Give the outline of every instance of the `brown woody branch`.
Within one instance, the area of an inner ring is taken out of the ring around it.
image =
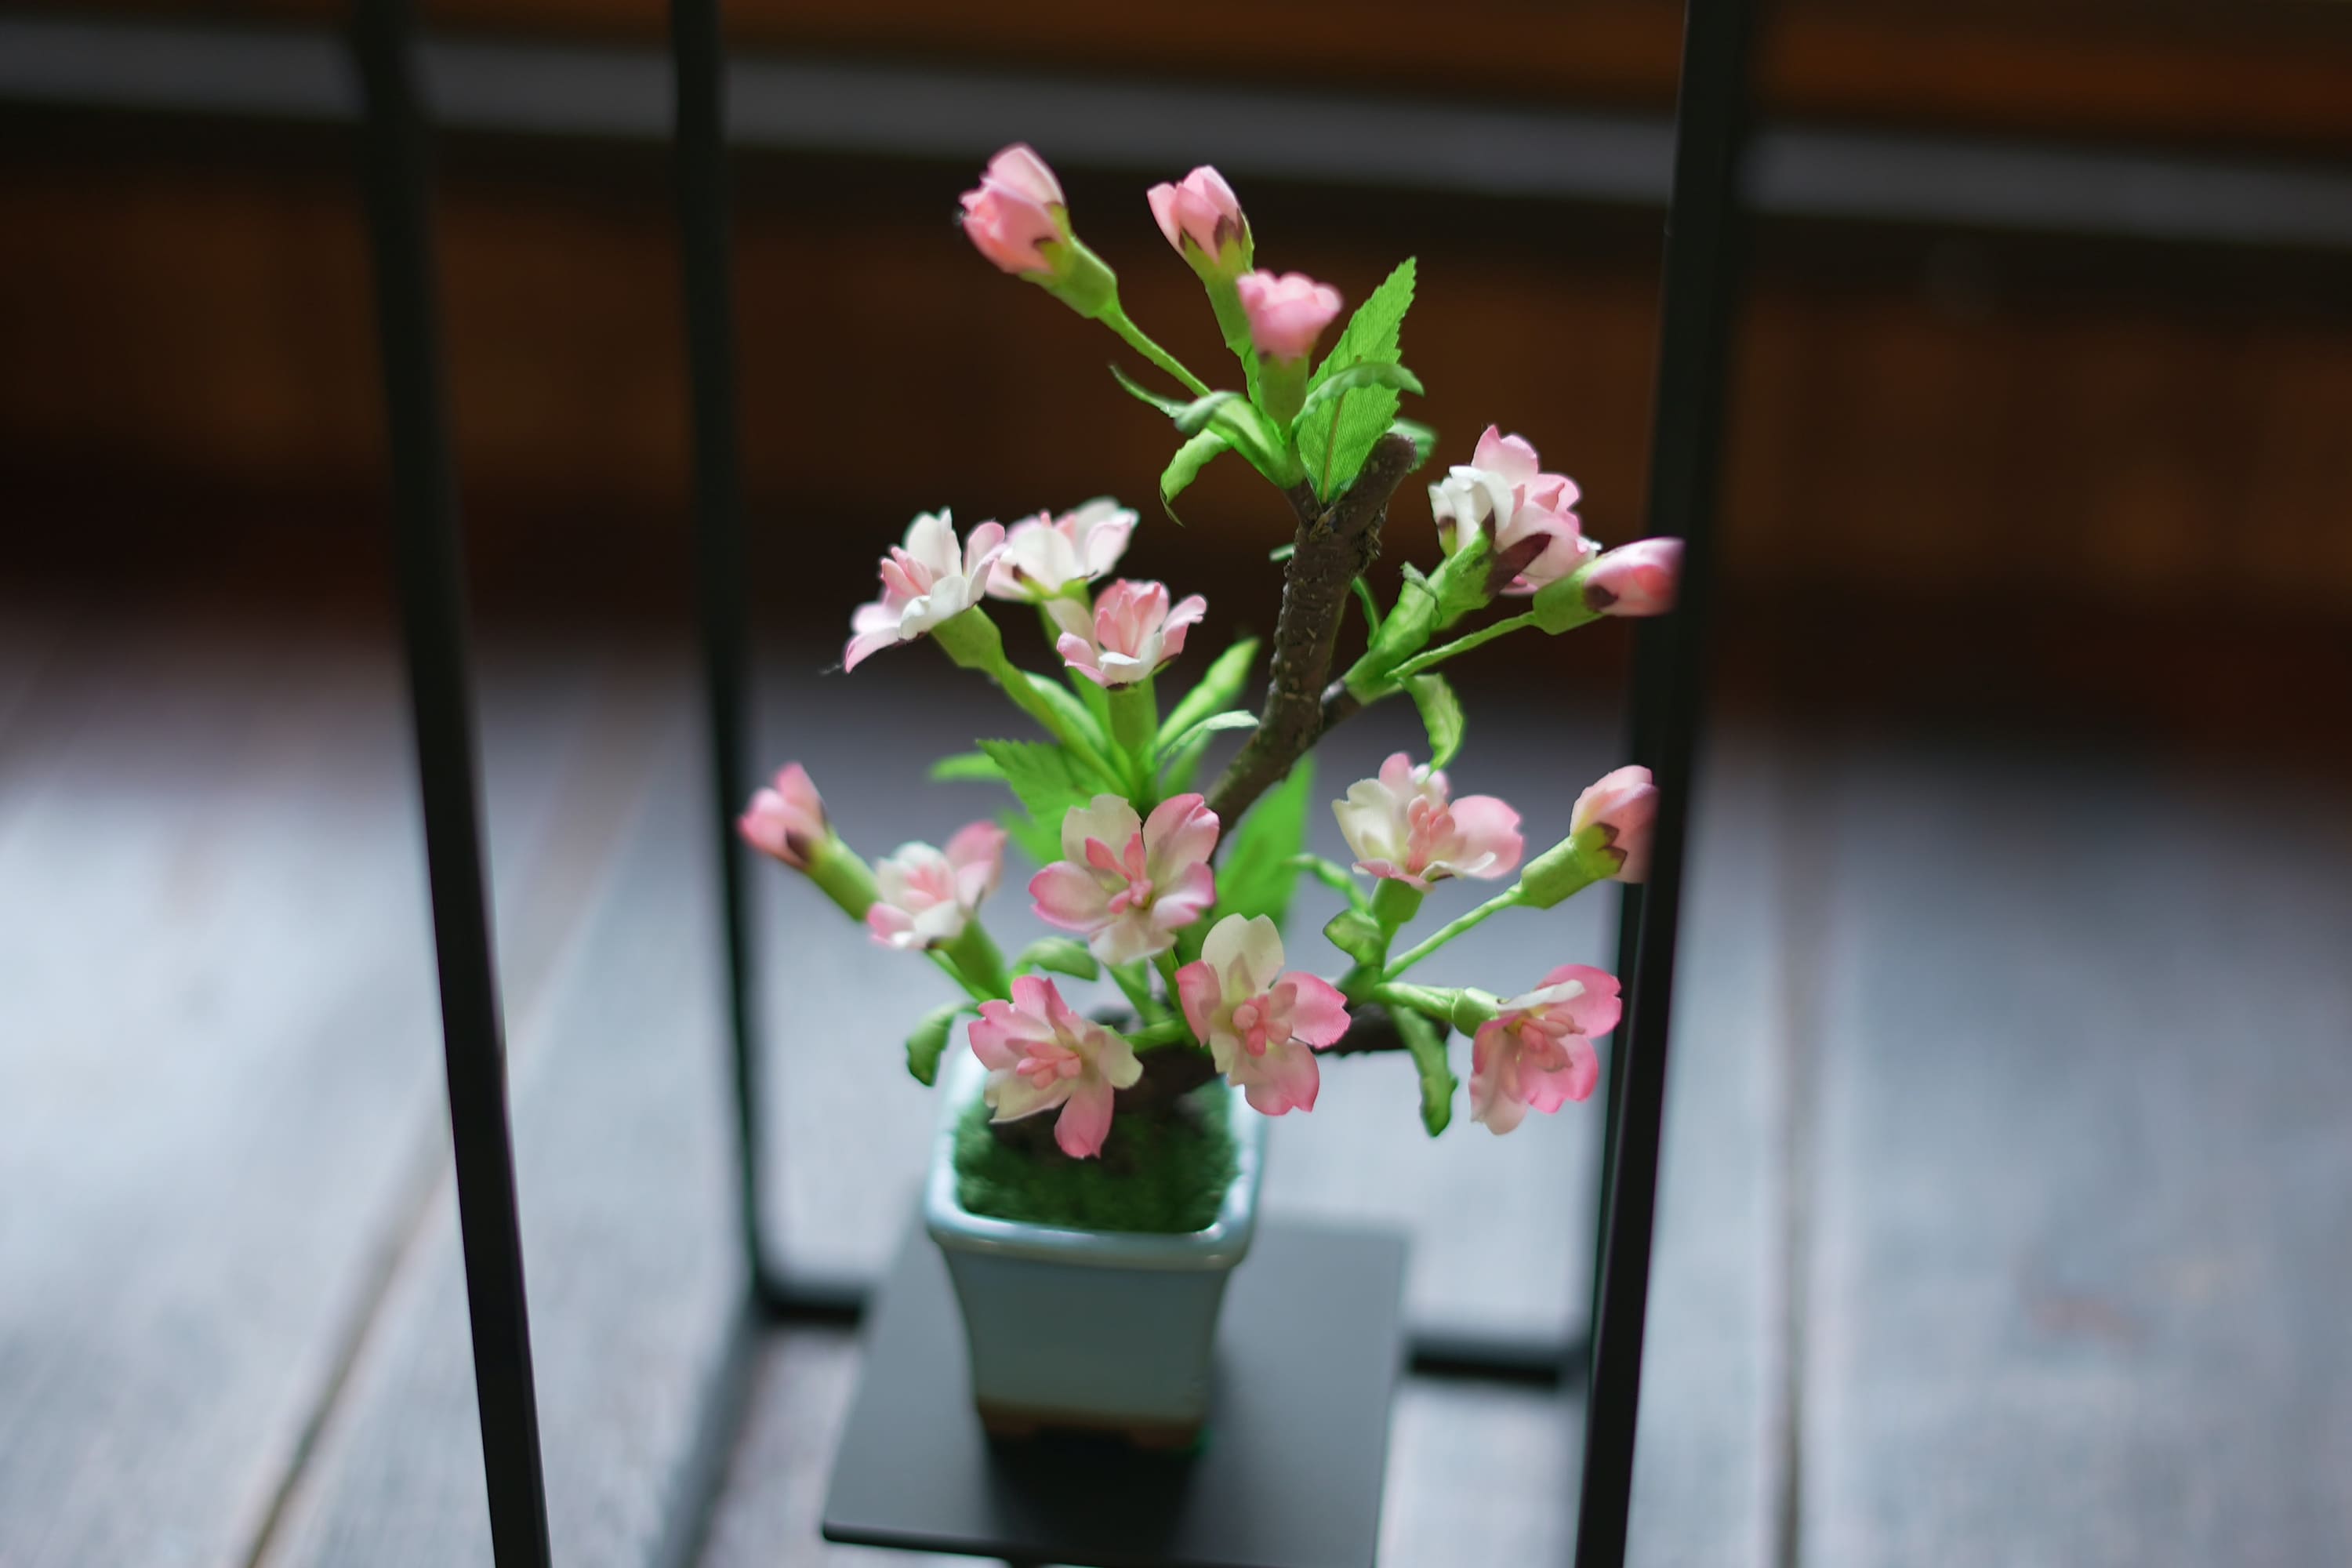
[[[1208,796],[1209,805],[1229,827],[1313,745],[1325,727],[1325,687],[1353,582],[1376,558],[1388,500],[1418,462],[1412,440],[1391,433],[1380,438],[1349,489],[1327,508],[1317,501],[1310,487],[1303,483],[1286,492],[1299,518],[1294,552],[1286,566],[1284,595],[1270,664],[1270,687],[1258,726]]]

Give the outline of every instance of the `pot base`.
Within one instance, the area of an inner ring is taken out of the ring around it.
[[[1206,1422],[1174,1422],[1146,1419],[1130,1420],[1093,1413],[1038,1409],[994,1402],[975,1400],[975,1407],[983,1429],[992,1441],[1026,1442],[1051,1434],[1113,1438],[1143,1452],[1171,1454],[1186,1452],[1199,1447]]]

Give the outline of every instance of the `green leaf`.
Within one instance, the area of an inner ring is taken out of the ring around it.
[[[1174,740],[1161,748],[1160,761],[1163,764],[1186,747],[1197,742],[1204,742],[1210,734],[1223,731],[1255,727],[1259,721],[1257,715],[1240,710],[1230,710],[1211,715],[1190,726]]]
[[[984,753],[977,751],[942,758],[932,765],[928,775],[933,782],[1001,782],[1004,776],[997,764]]]
[[[1115,363],[1108,367],[1120,386],[1133,397],[1159,410],[1172,419],[1180,416],[1189,405],[1185,401],[1164,397],[1150,391],[1135,382]]]
[[[1339,913],[1325,925],[1324,933],[1337,948],[1356,963],[1368,965],[1379,963],[1384,958],[1387,936],[1378,922],[1362,910],[1352,908]]]
[[[1021,810],[1006,810],[997,819],[1014,844],[1038,867],[1049,865],[1062,858],[1058,823],[1044,824]]]
[[[1433,672],[1411,677],[1405,684],[1423,721],[1432,748],[1431,766],[1442,768],[1449,764],[1458,753],[1464,739],[1465,715],[1458,699],[1444,677]]]
[[[1421,395],[1423,389],[1417,376],[1400,363],[1366,363],[1351,365],[1318,381],[1306,398],[1292,425],[1295,431],[1311,421],[1328,419],[1339,399],[1360,390],[1384,388]]]
[[[1030,943],[1016,958],[1013,972],[1017,974],[1041,969],[1091,982],[1099,976],[1100,965],[1086,944],[1068,937],[1047,937]]]
[[[1234,831],[1217,877],[1218,900],[1211,923],[1227,914],[1265,915],[1282,924],[1299,869],[1292,862],[1304,847],[1307,804],[1313,786],[1313,759],[1301,757],[1285,781],[1263,797]]]
[[[1160,500],[1170,517],[1181,522],[1173,510],[1172,502],[1215,457],[1230,449],[1231,444],[1223,434],[1214,430],[1202,430],[1180,447],[1164,470],[1160,482]]]
[[[908,1068],[913,1077],[927,1087],[935,1083],[938,1066],[946,1047],[956,1017],[972,1006],[968,1001],[946,1003],[924,1015],[906,1043]]]
[[[1196,399],[1173,416],[1176,428],[1188,438],[1205,432],[1221,410],[1228,404],[1246,401],[1240,394],[1228,390],[1211,393]]]
[[[1298,456],[1321,499],[1328,500],[1348,488],[1376,442],[1396,418],[1400,401],[1394,389],[1372,384],[1333,398],[1327,412],[1301,424],[1296,432]],[[1336,374],[1361,363],[1398,364],[1400,326],[1412,300],[1417,263],[1408,258],[1365,300],[1308,384],[1309,397]]]
[[[1093,769],[1076,761],[1065,749],[1050,743],[985,740],[979,742],[981,749],[997,766],[1026,811],[1026,817],[1008,816],[1006,826],[1024,850],[1041,865],[1060,858],[1059,835],[1062,820],[1070,807],[1087,802],[1104,790]]]
[[[1278,545],[1269,552],[1268,562],[1278,563],[1286,563],[1297,554],[1297,544],[1295,541]]]
[[[1285,488],[1297,483],[1302,475],[1283,432],[1275,423],[1237,393],[1213,393],[1190,403],[1159,396],[1139,386],[1114,363],[1110,368],[1122,388],[1142,402],[1167,415],[1187,435],[1216,433],[1271,481]],[[1186,429],[1186,423],[1199,409],[1207,426],[1196,424]]]
[[[1244,637],[1232,645],[1216,658],[1192,689],[1176,705],[1160,728],[1157,743],[1163,750],[1202,720],[1229,706],[1243,689],[1259,644],[1255,637]]]
[[[1448,1064],[1442,1028],[1424,1015],[1409,1007],[1395,1007],[1391,1015],[1418,1069],[1422,1093],[1422,1119],[1430,1136],[1437,1136],[1450,1124],[1452,1097],[1458,1083]]]

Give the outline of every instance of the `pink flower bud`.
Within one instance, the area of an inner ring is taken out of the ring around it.
[[[1573,509],[1580,498],[1579,488],[1567,476],[1541,471],[1536,449],[1520,436],[1504,436],[1490,424],[1475,447],[1472,464],[1451,467],[1447,479],[1428,486],[1432,507],[1445,552],[1451,556],[1466,542],[1465,531],[1490,528],[1495,556],[1523,563],[1501,591],[1514,595],[1529,595],[1570,574],[1597,553],[1598,547],[1581,536],[1580,520]]]
[[[793,762],[778,772],[772,786],[757,791],[739,821],[739,830],[751,846],[798,869],[806,870],[810,853],[831,834],[820,795],[801,764]]]
[[[1234,276],[1249,264],[1249,233],[1246,218],[1232,188],[1213,166],[1197,167],[1180,183],[1157,184],[1147,193],[1150,209],[1169,244],[1199,271]]]
[[[1341,310],[1341,300],[1337,290],[1297,272],[1280,276],[1264,270],[1248,273],[1236,280],[1236,291],[1249,321],[1253,342],[1259,353],[1273,361],[1301,360],[1314,349],[1318,337]]]
[[[997,153],[983,173],[979,187],[961,195],[962,227],[978,250],[1002,270],[1024,276],[1053,272],[1055,264],[1039,247],[1066,238],[1066,208],[1063,192],[1050,167],[1027,145],[1016,142]]]
[[[1581,838],[1589,829],[1595,830],[1599,854],[1613,862],[1617,868],[1610,875],[1624,883],[1640,883],[1646,879],[1650,856],[1652,829],[1658,807],[1658,793],[1649,769],[1632,764],[1611,772],[1582,792],[1572,809],[1570,838]]]
[[[1676,596],[1683,550],[1682,540],[1660,537],[1640,540],[1602,553],[1584,574],[1582,591],[1587,605],[1598,614],[1626,617],[1643,617],[1662,615],[1673,609]]]

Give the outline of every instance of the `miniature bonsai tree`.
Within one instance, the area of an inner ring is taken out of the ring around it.
[[[1367,581],[1396,490],[1433,453],[1433,432],[1399,416],[1402,396],[1422,391],[1398,347],[1416,275],[1408,258],[1360,305],[1318,361],[1315,351],[1342,309],[1337,291],[1303,276],[1256,270],[1252,226],[1229,184],[1211,167],[1148,193],[1160,232],[1200,279],[1243,384],[1215,390],[1129,321],[1112,271],[1076,236],[1058,180],[1034,152],[1017,144],[1000,153],[962,203],[963,230],[984,258],[1109,329],[1181,392],[1162,395],[1114,368],[1125,390],[1171,420],[1181,441],[1158,482],[1168,511],[1204,466],[1231,452],[1281,491],[1296,518],[1260,709],[1235,706],[1260,661],[1255,638],[1224,648],[1171,703],[1160,689],[1207,607],[1155,582],[1112,579],[1139,517],[1109,500],[958,533],[947,510],[918,517],[880,564],[881,595],[856,611],[843,667],[920,640],[994,685],[1040,734],[989,740],[935,766],[934,778],[1001,781],[1018,803],[1000,822],[973,822],[940,848],[915,842],[870,865],[839,838],[806,772],[790,763],[751,802],[740,825],[750,842],[806,876],[880,943],[938,965],[961,994],[918,1022],[907,1044],[909,1070],[929,1084],[958,1029],[989,1071],[983,1100],[996,1125],[1051,1125],[1059,1158],[1097,1157],[1120,1119],[1154,1116],[1220,1076],[1268,1116],[1313,1110],[1323,1054],[1402,1050],[1417,1064],[1422,1121],[1433,1135],[1447,1127],[1457,1087],[1448,1036],[1470,1037],[1470,1114],[1496,1134],[1591,1095],[1599,1075],[1593,1042],[1619,1020],[1618,981],[1596,967],[1562,963],[1515,994],[1415,983],[1415,966],[1478,924],[1508,910],[1545,910],[1597,881],[1643,879],[1656,794],[1646,769],[1621,767],[1583,791],[1559,841],[1528,857],[1519,813],[1493,795],[1455,795],[1446,770],[1463,745],[1465,716],[1442,667],[1474,647],[1512,634],[1561,635],[1605,616],[1656,616],[1673,605],[1680,542],[1653,538],[1606,551],[1581,531],[1573,481],[1542,470],[1533,446],[1490,426],[1465,462],[1427,487],[1440,558],[1426,573],[1408,563],[1393,602],[1382,607]],[[1306,853],[1316,742],[1364,707],[1402,695],[1417,707],[1428,736],[1425,762],[1401,752],[1332,802],[1351,866]],[[978,918],[1001,879],[1008,839],[1039,866],[1026,888],[1036,915],[1061,932],[1005,958]],[[1323,930],[1339,959],[1330,979],[1293,965],[1282,925],[1300,875],[1341,893],[1347,905]],[[1452,877],[1501,884],[1492,898],[1425,935],[1407,937],[1433,885]],[[996,618],[1030,605],[1058,669],[1041,676],[1013,661]],[[1060,982],[1107,976],[1126,997],[1126,1014],[1088,1017],[1065,998]],[[1196,778],[1213,736],[1242,731],[1240,751],[1204,790]],[[1337,653],[1353,605],[1365,626],[1360,654],[1341,668]]]

